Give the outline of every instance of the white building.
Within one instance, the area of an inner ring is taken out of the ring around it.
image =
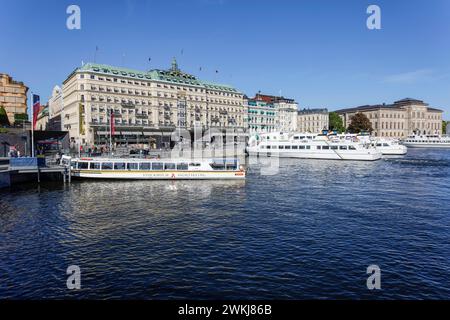
[[[49,99],[48,104],[48,114],[49,118],[48,129],[54,131],[62,131],[63,129],[62,123],[63,113],[63,97],[61,88],[57,85],[53,88],[52,95]]]
[[[248,122],[248,130],[249,134],[258,133],[265,133],[281,131],[284,132],[292,132],[296,130],[297,126],[297,115],[298,105],[294,100],[278,96],[264,95],[259,93],[253,98],[246,98],[245,106],[247,106]]]

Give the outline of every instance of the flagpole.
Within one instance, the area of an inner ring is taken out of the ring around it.
[[[35,152],[34,148],[34,108],[33,97],[33,93],[34,92],[30,91],[31,97],[30,101],[31,109],[31,157],[34,157]]]

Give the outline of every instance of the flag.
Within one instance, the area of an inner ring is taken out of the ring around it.
[[[37,119],[40,109],[40,99],[39,95],[37,95],[33,94],[33,110],[32,108],[33,112],[33,130],[35,130],[35,126],[36,126]]]
[[[114,116],[114,112],[115,111],[111,110],[110,119],[110,127],[111,135],[115,135],[115,125]]]

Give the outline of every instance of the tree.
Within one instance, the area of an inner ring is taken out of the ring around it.
[[[329,130],[333,131],[337,131],[340,133],[344,132],[345,130],[342,119],[336,112],[330,112],[329,115]]]
[[[442,134],[446,134],[447,132],[447,128],[448,122],[446,121],[442,121]]]
[[[3,106],[0,106],[0,126],[10,126],[9,118],[8,117],[6,111]]]
[[[370,132],[374,131],[373,130],[372,125],[368,117],[362,113],[360,111],[350,118],[351,122],[348,128],[348,131],[352,133],[359,133],[363,131]]]

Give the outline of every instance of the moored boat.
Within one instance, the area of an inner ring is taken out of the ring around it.
[[[245,179],[246,175],[246,171],[244,166],[239,164],[239,159],[135,159],[129,158],[125,159],[121,158],[73,158],[65,156],[61,159],[61,164],[70,168],[70,173],[72,177],[92,179],[117,179],[140,180],[203,180],[212,179],[216,180],[225,179]]]
[[[411,135],[401,141],[402,144],[408,147],[415,148],[450,148],[450,136],[430,135]]]
[[[318,159],[370,161],[381,159],[382,155],[380,151],[369,145],[365,145],[359,141],[350,139],[340,139],[339,137],[306,133],[268,133],[254,136],[249,139],[249,143],[247,150],[250,155],[263,155],[291,158]]]

